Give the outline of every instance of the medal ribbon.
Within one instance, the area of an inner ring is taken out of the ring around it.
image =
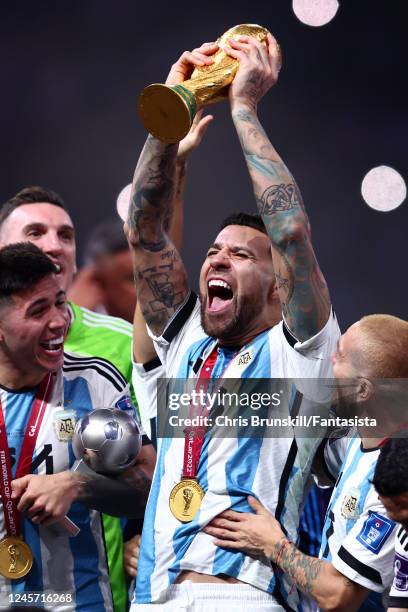
[[[50,373],[41,381],[38,391],[34,400],[24,437],[16,472],[15,478],[19,478],[29,473],[33,454],[38,435],[43,419],[46,408],[52,392],[52,374]],[[20,515],[17,509],[17,502],[10,497],[12,492],[11,485],[12,478],[11,461],[4,416],[1,401],[0,399],[0,492],[2,497],[6,531],[8,535],[15,536],[19,536],[20,532]]]
[[[204,439],[206,428],[202,426],[186,428],[185,433],[184,458],[183,467],[183,478],[195,479],[197,472],[198,464]],[[211,375],[217,359],[218,353],[216,345],[205,361],[201,368],[199,378],[196,386],[196,390],[206,393],[211,379]],[[189,416],[193,416],[191,412]]]

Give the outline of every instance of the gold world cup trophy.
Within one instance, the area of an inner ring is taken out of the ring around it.
[[[220,48],[211,56],[214,64],[195,67],[190,79],[174,86],[167,86],[163,84],[153,84],[144,88],[139,97],[139,113],[145,127],[153,136],[166,143],[176,143],[183,139],[189,131],[196,113],[200,107],[214,103],[227,98],[229,85],[233,80],[239,66],[238,60],[226,54],[222,47],[227,45],[229,39],[237,40],[240,36],[245,35],[257,38],[260,42],[264,42],[268,33],[267,28],[254,24],[242,24],[233,27],[223,34],[216,42]]]

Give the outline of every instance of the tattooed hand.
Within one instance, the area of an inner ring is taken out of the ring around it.
[[[195,66],[211,65],[214,60],[210,57],[218,50],[218,45],[215,43],[205,43],[200,47],[195,49],[191,52],[187,51],[183,52],[179,59],[173,64],[166,80],[166,85],[171,86],[182,82],[190,78]]]
[[[230,47],[226,46],[224,49],[227,54],[239,60],[240,64],[238,71],[230,88],[229,93],[232,110],[242,107],[246,107],[252,111],[256,111],[257,105],[260,100],[271,87],[277,82],[281,63],[279,46],[274,38],[269,33],[265,44],[252,37],[246,36],[240,36],[238,41],[230,39],[228,42]]]
[[[271,559],[279,546],[276,549],[276,544],[281,542],[285,537],[279,523],[267,509],[258,501],[253,497],[249,495],[248,502],[255,512],[255,514],[245,513],[228,510],[222,513],[214,519],[209,524],[204,530],[206,533],[215,537],[214,543],[219,547],[239,550],[256,557],[262,556]]]

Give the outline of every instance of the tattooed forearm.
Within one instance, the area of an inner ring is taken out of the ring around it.
[[[128,217],[128,224],[131,234],[131,241],[147,251],[156,252],[162,250],[166,244],[165,228],[175,188],[175,170],[177,145],[165,145],[149,136],[144,148],[135,173]]]
[[[281,159],[269,140],[254,111],[242,108],[232,114],[254,188],[254,192],[258,207],[272,244],[273,263],[283,316],[297,339],[302,341],[315,335],[327,322],[330,310],[330,300],[326,284],[317,263],[311,242],[310,226],[300,192],[290,172]]]
[[[271,144],[256,115],[248,111],[241,110],[234,113],[234,120],[246,160],[253,180],[259,208],[261,215],[300,208],[304,214],[303,203],[298,189],[292,176]],[[267,186],[262,190],[262,185]]]
[[[275,253],[274,261],[275,275],[276,280],[281,302],[282,313],[286,321],[288,321],[290,310],[290,303],[293,295],[294,287],[294,275],[288,260],[287,260],[285,253],[278,245],[274,245],[273,249]]]
[[[177,254],[176,250],[175,249],[171,249],[164,252],[160,255],[160,259],[162,260],[166,260],[167,259],[172,260],[176,258]]]
[[[165,144],[149,136],[136,167],[126,229],[127,237],[132,250],[135,283],[139,310],[141,311],[149,328],[156,336],[160,336],[171,318],[188,293],[188,281],[184,266],[172,241],[174,235],[172,224],[176,217],[173,213],[178,210],[175,194],[177,184],[176,159],[178,145]],[[135,334],[135,351],[139,350],[137,346],[137,334]]]
[[[276,543],[273,549],[271,559],[293,580],[297,587],[305,593],[313,597],[320,609],[335,609],[354,610],[358,609],[361,595],[363,589],[336,570],[330,562],[309,556],[299,551],[293,543],[285,539]]]
[[[293,543],[288,543],[280,555],[280,560],[279,564],[282,570],[290,576],[301,590],[311,595],[315,592],[316,581],[319,577],[324,562],[316,558],[310,557],[300,552]],[[276,546],[278,550],[281,546],[281,541]]]
[[[153,266],[137,271],[136,285],[138,288],[138,298],[143,306],[142,310],[144,318],[148,326],[154,331],[162,328],[183,302],[187,288],[183,282],[180,286],[175,282],[174,273],[174,265],[178,258],[177,252],[173,249],[161,253],[160,260],[171,262]]]
[[[176,190],[175,197],[179,199],[181,198],[185,186],[187,174],[187,161],[177,162],[176,167]]]
[[[294,208],[299,207],[300,203],[299,193],[296,185],[292,184],[284,185],[286,184],[281,184],[277,185],[271,185],[264,191],[261,197],[258,201],[258,207],[261,215],[271,215],[277,212],[290,210]]]

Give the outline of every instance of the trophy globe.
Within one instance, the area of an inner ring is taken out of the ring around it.
[[[103,474],[117,474],[134,464],[142,444],[141,433],[135,417],[128,412],[117,409],[96,409],[85,416],[77,423],[72,440],[72,446],[78,465],[73,469],[80,469],[82,463],[95,472]]]

